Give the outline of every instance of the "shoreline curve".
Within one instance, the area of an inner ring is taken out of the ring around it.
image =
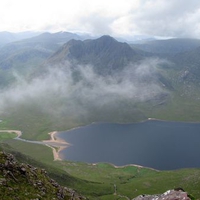
[[[53,152],[53,155],[54,161],[59,160],[61,161],[62,160],[59,154],[62,150],[70,146],[71,146],[71,144],[66,142],[66,141],[63,140],[56,136],[56,135],[58,132],[59,131],[54,131],[47,134],[50,135],[50,139],[48,140],[43,140],[42,143],[51,148]]]
[[[61,151],[66,148],[70,146],[70,144],[63,140],[57,137],[56,138],[57,131],[55,131],[48,133],[50,135],[50,139],[48,140],[39,141],[35,141],[27,140],[20,138],[22,135],[22,131],[18,130],[0,130],[0,133],[6,132],[7,133],[16,133],[17,136],[14,138],[12,139],[20,140],[24,142],[34,143],[39,144],[45,145],[50,148],[52,149],[53,156],[53,160],[55,161],[60,160],[60,161],[62,160],[60,156],[59,155],[60,151]]]

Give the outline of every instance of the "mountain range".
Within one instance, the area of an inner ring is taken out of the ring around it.
[[[3,31],[4,32],[0,32],[0,47],[6,44],[17,41],[33,37],[42,34],[38,32],[23,32],[15,33]]]
[[[75,65],[90,65],[94,66],[94,71],[103,75],[115,73],[122,70],[131,64],[137,65],[146,59],[152,58],[168,60],[160,65],[163,65],[157,71],[161,83],[169,88],[176,88],[177,85],[176,80],[180,81],[179,87],[181,87],[182,81],[190,80],[193,83],[200,82],[198,77],[199,71],[198,67],[200,62],[199,56],[200,42],[198,39],[179,39],[157,40],[147,41],[143,43],[135,44],[130,44],[123,42],[119,42],[110,36],[106,35],[96,39],[85,39],[85,37],[73,33],[65,32],[59,32],[57,33],[45,33],[32,37],[26,39],[20,40],[18,36],[18,42],[8,42],[14,40],[4,40],[0,38],[0,41],[5,41],[9,43],[0,48],[0,61],[1,81],[3,86],[16,79],[12,75],[11,71],[17,72],[25,77],[28,77],[36,71],[39,73],[48,65],[63,65],[66,61],[72,63]],[[11,35],[11,33],[1,33],[0,35]],[[171,71],[175,77],[170,77]]]
[[[43,33],[36,36],[14,42],[9,43],[0,48],[0,72],[1,82],[0,86],[4,87],[16,81],[16,76],[13,76],[13,72],[18,74],[25,79],[29,80],[31,77],[35,77],[42,74],[47,69],[62,65],[62,68],[70,63],[71,68],[73,68],[73,71],[77,71],[77,66],[82,65],[83,69],[87,65],[91,66],[95,73],[104,76],[119,74],[126,69],[135,69],[142,65],[151,65],[152,59],[160,61],[155,71],[155,66],[152,67],[152,72],[140,78],[135,72],[131,72],[134,79],[140,79],[145,82],[153,82],[158,85],[164,90],[172,92],[180,93],[187,96],[192,94],[188,90],[188,86],[191,86],[196,89],[194,91],[198,90],[197,84],[199,84],[199,76],[200,72],[199,68],[200,62],[199,56],[200,48],[200,40],[196,39],[178,39],[158,40],[144,41],[144,43],[130,44],[124,42],[120,42],[108,35],[105,35],[96,39],[88,39],[84,40],[86,36],[81,36],[77,34],[66,32],[59,32],[57,33]]]

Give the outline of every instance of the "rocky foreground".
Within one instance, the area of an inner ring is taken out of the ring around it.
[[[3,200],[47,200],[45,199],[52,200],[82,200],[86,198],[78,194],[73,190],[66,187],[61,186],[54,180],[49,177],[44,169],[36,168],[31,165],[17,162],[13,155],[0,151],[0,199]],[[188,194],[181,188],[176,188],[178,189],[170,190],[162,194],[152,195],[141,195],[131,200],[193,200],[196,199]],[[130,200],[128,197],[121,196],[122,197]]]
[[[187,194],[183,189],[179,188],[178,189],[166,191],[165,193],[157,195],[141,195],[133,199],[134,200],[193,200],[194,198],[192,196]]]
[[[0,151],[0,199],[3,200],[38,200],[42,199],[55,200],[81,200],[86,198],[77,194],[76,192],[69,188],[60,186],[58,183],[49,177],[48,177],[47,173],[44,169],[40,169],[32,166],[28,164],[20,163],[17,162],[12,154],[8,154]]]

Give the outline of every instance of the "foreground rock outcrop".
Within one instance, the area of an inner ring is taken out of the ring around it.
[[[35,200],[45,199],[52,200],[81,200],[85,198],[77,194],[76,192],[69,188],[60,186],[58,183],[49,177],[48,177],[47,173],[44,169],[40,169],[32,166],[28,164],[20,163],[17,162],[12,154],[8,154],[0,151],[0,200],[25,200],[23,199]]]
[[[182,190],[184,189],[177,189],[173,190],[170,190],[165,192],[165,193],[157,195],[141,195],[133,199],[134,200],[191,200],[193,199],[189,197],[191,196],[189,195],[184,191]]]

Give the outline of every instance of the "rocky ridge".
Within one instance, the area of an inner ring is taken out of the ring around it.
[[[78,64],[84,65],[88,64],[94,66],[94,71],[100,74],[104,75],[108,73],[111,74],[119,70],[121,70],[131,62],[136,62],[140,61],[143,57],[142,55],[133,49],[126,43],[119,42],[110,36],[105,35],[101,37],[93,40],[86,40],[82,41],[78,40],[71,40],[65,44],[47,60],[46,65],[54,66],[61,65],[65,66],[67,61],[73,63],[74,67]]]
[[[79,195],[73,190],[66,187],[61,186],[54,180],[48,177],[47,173],[44,169],[40,169],[27,164],[17,162],[12,154],[8,154],[0,151],[0,200],[21,200],[25,199],[36,200],[44,199],[55,200],[78,200],[87,199],[84,197]]]

